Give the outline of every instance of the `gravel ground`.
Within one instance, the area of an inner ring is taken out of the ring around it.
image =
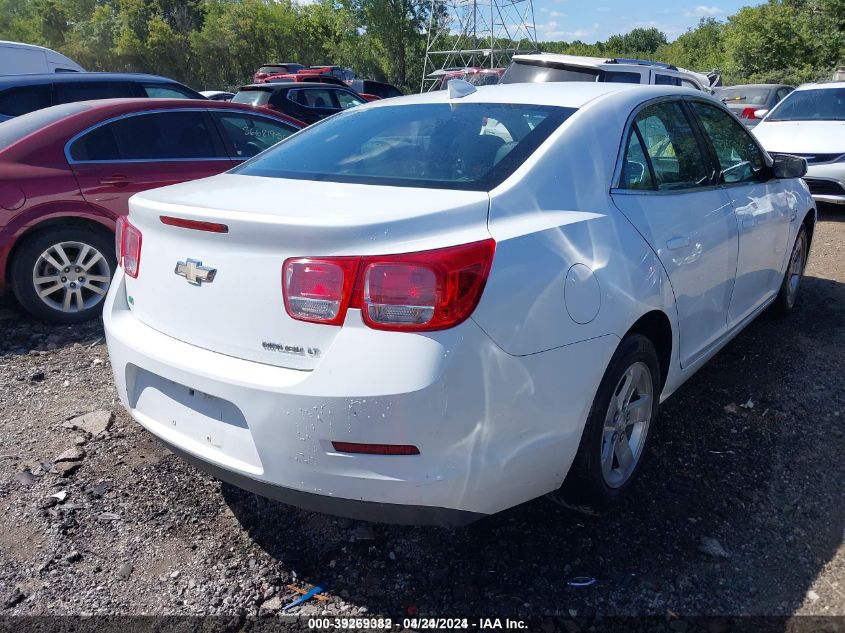
[[[784,322],[763,315],[664,404],[656,445],[633,497],[606,517],[586,518],[539,499],[457,531],[366,524],[302,511],[239,491],[196,471],[162,448],[124,413],[117,402],[100,323],[70,328],[32,323],[7,301],[0,310],[0,614],[272,614],[303,591],[321,583],[328,591],[293,613],[422,615],[491,614],[503,616],[681,614],[845,615],[845,467],[845,213],[829,209],[818,224],[799,308]],[[567,582],[578,575],[597,579],[590,587],[572,588]],[[76,421],[76,416],[99,411],[107,412]]]

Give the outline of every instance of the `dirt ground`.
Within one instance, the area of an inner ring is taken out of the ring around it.
[[[566,511],[541,498],[457,531],[365,524],[307,512],[255,497],[203,475],[163,449],[119,408],[100,324],[61,328],[34,323],[8,301],[0,305],[0,614],[274,614],[300,592],[319,584],[327,591],[291,613],[453,615],[471,613],[522,616],[561,614],[565,616],[671,614],[845,615],[845,209],[827,209],[818,223],[799,306],[785,321],[763,315],[664,404],[655,446],[634,495],[609,515],[595,519]],[[70,418],[95,411],[114,412],[109,430],[93,436],[65,425]],[[578,589],[567,583],[580,575],[596,581]]]

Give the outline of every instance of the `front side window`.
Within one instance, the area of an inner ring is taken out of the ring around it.
[[[168,84],[143,84],[142,87],[148,98],[175,98],[180,99],[195,98],[195,96],[176,85]]]
[[[639,133],[653,168],[655,184],[658,190],[688,189],[709,184],[709,169],[704,155],[682,108],[679,102],[663,102],[645,107],[637,116],[634,123]]]
[[[11,117],[15,117],[51,106],[50,84],[43,84],[9,89],[0,93],[0,114]]]
[[[70,156],[74,161],[197,160],[222,157],[216,149],[203,111],[174,111],[143,114],[122,118],[94,129],[73,142],[70,148]]]
[[[225,112],[212,114],[220,124],[225,138],[231,145],[232,158],[244,159],[249,158],[263,151],[297,131],[293,126],[282,122],[263,117],[246,114]]]
[[[364,104],[364,101],[356,97],[350,93],[343,91],[336,91],[336,96],[338,100],[339,104],[342,109],[346,109],[360,105]]]
[[[818,88],[820,89],[797,90],[792,92],[781,102],[767,119],[768,122],[776,121],[829,120],[841,121],[845,120],[845,88]]]
[[[87,100],[119,98],[129,98],[138,96],[132,84],[127,82],[89,82],[75,81],[73,82],[57,82],[55,85],[56,99],[58,103],[68,103]]]
[[[251,89],[253,90],[241,90],[235,94],[231,101],[234,103],[242,103],[254,106],[261,106],[267,104],[272,94],[272,90]]]
[[[758,180],[762,176],[765,163],[762,153],[747,131],[728,114],[717,107],[704,103],[693,101],[691,105],[702,125],[715,150],[720,165],[722,181],[729,184]]]
[[[311,127],[237,168],[232,172],[248,175],[308,180],[483,191],[488,191],[501,182],[523,163],[575,109],[569,108],[507,104],[421,104],[358,109],[354,108]]]

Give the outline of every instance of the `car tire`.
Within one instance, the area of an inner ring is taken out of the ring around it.
[[[106,292],[116,267],[113,239],[107,233],[81,227],[66,227],[47,230],[26,238],[15,254],[11,272],[11,279],[14,293],[22,307],[34,317],[48,322],[70,324],[85,322],[101,314]]]
[[[797,302],[801,282],[806,266],[809,249],[809,235],[806,228],[803,224],[799,231],[790,254],[790,258],[777,296],[772,305],[772,311],[774,315],[782,317],[791,312]]]
[[[654,345],[645,335],[635,333],[625,337],[616,350],[597,390],[574,461],[561,488],[549,495],[552,500],[562,506],[590,514],[599,514],[614,505],[633,485],[647,456],[657,416],[660,393],[662,388],[659,361]]]

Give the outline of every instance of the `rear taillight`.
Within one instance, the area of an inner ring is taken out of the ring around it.
[[[335,325],[343,324],[348,306],[361,309],[364,323],[374,329],[402,331],[428,331],[450,328],[466,320],[477,306],[489,273],[495,250],[495,241],[491,239],[470,244],[423,252],[383,256],[287,259],[283,267],[283,293],[287,312],[293,319]]]
[[[118,266],[122,266],[126,274],[133,278],[137,278],[139,270],[142,240],[142,234],[124,215],[117,219],[115,236],[116,256]]]
[[[750,119],[756,119],[755,111],[759,108],[750,107],[746,107],[748,108],[744,108],[739,118]]]

